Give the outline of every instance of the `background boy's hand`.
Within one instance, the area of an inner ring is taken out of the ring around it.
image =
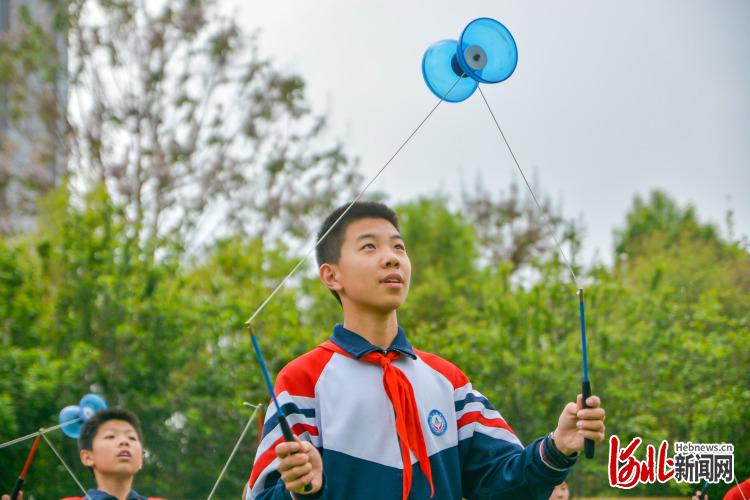
[[[594,395],[590,396],[587,401],[589,408],[583,410],[582,403],[582,397],[579,393],[576,403],[568,403],[559,417],[557,428],[554,432],[553,437],[556,447],[565,455],[569,455],[584,448],[584,438],[592,439],[596,443],[604,440],[605,421],[605,412],[598,397]]]
[[[310,442],[298,440],[294,442],[284,442],[276,446],[275,451],[280,460],[278,468],[282,480],[289,491],[301,494],[313,494],[321,489],[323,481],[322,459],[317,449]],[[305,491],[304,486],[311,483],[312,489]]]
[[[3,496],[2,494],[1,500],[10,500],[10,495],[8,494],[4,494]],[[20,491],[18,496],[18,500],[23,500],[23,491]]]

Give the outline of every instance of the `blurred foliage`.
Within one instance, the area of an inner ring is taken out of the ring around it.
[[[251,412],[241,402],[265,402],[267,397],[243,322],[293,266],[296,256],[285,245],[257,239],[230,238],[216,242],[201,258],[189,257],[181,247],[163,239],[156,252],[138,239],[122,209],[100,187],[77,202],[62,188],[44,198],[37,231],[0,240],[0,340],[0,443],[55,423],[58,411],[92,389],[102,393],[112,405],[128,407],[140,415],[146,432],[147,464],[135,481],[138,490],[178,498],[205,498]],[[637,199],[620,234],[615,265],[594,267],[586,276],[590,371],[595,392],[601,395],[608,413],[607,430],[625,442],[637,436],[657,446],[660,441],[733,442],[737,476],[750,476],[750,324],[750,256],[744,245],[721,237],[718,228],[709,231],[664,193],[654,193],[647,202]],[[412,289],[399,318],[416,347],[437,353],[459,365],[502,413],[525,443],[553,429],[563,405],[579,392],[580,340],[576,291],[553,251],[530,262],[538,278],[519,282],[513,262],[486,262],[477,229],[441,196],[420,199],[397,208],[414,269]],[[313,274],[288,284],[255,322],[272,373],[325,338],[340,318],[340,307]],[[685,495],[689,489],[672,482],[638,487],[628,491],[611,490],[607,482],[607,444],[601,444],[594,460],[581,460],[571,478],[575,495]],[[56,498],[76,492],[76,487],[44,444],[28,474],[28,491],[36,498]],[[247,436],[215,498],[237,498],[248,476],[255,450],[255,431]],[[9,489],[22,465],[31,441],[0,450],[0,484]],[[77,460],[76,443],[57,432],[49,436],[84,482],[91,478]]]
[[[104,183],[110,196],[123,208],[130,230],[137,232],[142,240],[157,240],[166,235],[197,251],[213,238],[240,235],[246,238],[304,238],[307,227],[340,202],[352,196],[361,180],[354,161],[344,153],[342,142],[328,136],[325,115],[315,112],[307,99],[302,77],[280,71],[260,53],[257,34],[248,32],[236,17],[223,11],[217,0],[182,0],[167,2],[140,2],[133,0],[49,0],[11,7],[10,29],[0,37],[0,174],[0,234],[28,230],[36,213],[36,196],[60,184],[65,174],[73,181],[68,185],[77,195]]]
[[[91,390],[103,393],[110,404],[124,406],[138,413],[145,428],[148,465],[137,481],[139,491],[164,492],[172,498],[205,498],[251,412],[242,402],[262,403],[267,399],[243,323],[252,307],[258,306],[292,265],[284,248],[264,248],[258,240],[227,239],[218,243],[204,261],[180,262],[179,255],[164,244],[158,260],[129,233],[121,210],[116,209],[102,188],[89,194],[83,207],[74,207],[64,189],[46,196],[37,232],[0,243],[0,293],[4,295],[0,357],[0,442],[56,423],[58,411]],[[257,324],[271,370],[276,373],[286,362],[324,337],[325,331],[315,331],[302,323],[294,292],[280,292]],[[38,498],[53,498],[76,493],[76,486],[43,443],[28,476],[29,493]],[[254,447],[254,437],[248,437],[219,492],[219,498],[236,497],[250,473]],[[0,485],[11,485],[31,442],[4,449],[0,455]],[[90,480],[90,474],[79,464],[75,442],[58,432],[49,435],[82,480]]]

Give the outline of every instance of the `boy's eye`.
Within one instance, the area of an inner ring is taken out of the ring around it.
[[[400,250],[405,250],[405,246],[402,244],[396,244],[395,247]]]
[[[370,247],[368,248],[375,248],[375,245],[372,243],[367,243],[362,246],[362,250],[363,249]]]

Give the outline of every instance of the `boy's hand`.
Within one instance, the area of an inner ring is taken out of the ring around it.
[[[576,403],[568,403],[559,417],[558,425],[553,434],[555,445],[564,455],[569,455],[584,448],[584,438],[592,439],[595,443],[604,441],[605,419],[605,410],[600,407],[600,399],[594,395],[590,396],[587,401],[589,408],[583,410],[582,403],[582,395],[578,394]]]
[[[321,489],[323,481],[322,459],[319,452],[310,442],[297,440],[296,442],[283,442],[276,446],[275,451],[280,460],[278,468],[282,480],[289,491],[305,495],[313,494]],[[304,490],[306,484],[310,484],[312,488],[306,491]]]
[[[3,494],[1,500],[10,500],[10,495],[6,494]],[[23,500],[23,491],[20,491],[17,498],[19,499],[17,500]]]

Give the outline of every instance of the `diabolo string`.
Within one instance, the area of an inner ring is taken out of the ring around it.
[[[262,406],[263,404],[253,405],[244,401],[244,405],[253,407],[254,409],[239,437],[231,453],[214,484],[212,489],[207,498],[207,500],[211,500],[228,467],[233,459],[242,441],[250,426],[253,422],[256,414]]]
[[[41,434],[43,438],[48,445],[52,450],[69,474],[74,481],[82,491],[86,500],[91,500],[87,492],[71,469],[49,440],[45,434]]]

